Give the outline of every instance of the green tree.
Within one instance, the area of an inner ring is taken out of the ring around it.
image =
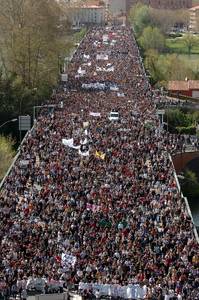
[[[138,36],[141,35],[142,32],[144,28],[151,25],[151,26],[158,27],[161,31],[162,33],[166,34],[172,30],[172,29],[175,25],[179,25],[187,27],[189,23],[189,14],[187,10],[173,10],[161,9],[157,9],[138,3],[133,6],[130,12],[129,16],[129,20],[134,26],[135,31]]]
[[[143,49],[144,48],[146,50],[151,49],[155,49],[159,51],[163,50],[165,46],[165,37],[157,27],[153,27],[149,26],[144,29],[142,34],[140,38],[139,37],[139,42]]]
[[[39,89],[37,90],[31,89],[23,84],[22,80],[19,76],[11,75],[6,78],[4,78],[1,74],[0,79],[0,119],[2,120],[13,117],[17,116],[22,113],[26,114],[32,112],[32,106],[35,104],[39,104],[44,98],[46,95],[46,100],[50,95],[50,89],[44,85],[43,90]]]
[[[13,147],[14,143],[12,139],[9,137],[0,136],[0,180],[2,179],[9,167],[12,162],[13,158],[15,153],[14,154]]]
[[[38,104],[48,98],[53,88],[57,83],[60,67],[73,45],[72,35],[69,30],[69,24],[67,18],[65,1],[47,0],[0,0],[0,40],[1,44],[0,51],[0,65],[1,69],[0,76],[0,119],[23,113],[31,113],[33,105]]]
[[[184,42],[185,47],[187,47],[188,53],[190,55],[192,50],[195,45],[199,44],[199,42],[198,38],[196,38],[193,34],[189,33],[185,34],[182,38],[183,44]]]
[[[166,60],[166,64],[168,67],[167,66],[166,79],[167,81],[172,80],[185,80],[186,77],[192,79],[194,79],[195,74],[188,64],[182,60],[177,54],[173,54],[171,55],[167,55],[163,58]]]
[[[181,10],[183,9],[178,10],[174,10],[160,9],[150,8],[150,17],[153,22],[154,26],[158,27],[164,34],[168,34],[173,28],[176,25],[183,25],[186,27],[188,26],[189,20],[189,14],[187,10]]]
[[[151,25],[150,11],[148,6],[140,4],[137,4],[133,6],[130,12],[129,19],[129,20],[133,25],[135,32],[138,37],[141,35],[144,28],[150,25]]]
[[[145,66],[146,68],[149,72],[151,76],[152,80],[154,84],[158,82],[166,80],[165,79],[164,72],[165,70],[159,62],[160,58],[161,58],[157,50],[151,49],[149,49],[149,50],[145,52]]]
[[[163,83],[166,88],[169,80],[183,80],[187,77],[191,79],[195,79],[195,74],[194,72],[187,63],[182,60],[178,55],[174,54],[170,55],[171,54],[165,55],[159,54],[157,50],[151,49],[145,52],[145,66],[148,70],[152,78],[153,82],[154,83],[159,84],[160,82]]]
[[[193,120],[198,123],[199,123],[199,111],[197,110],[198,111],[194,111],[192,115],[193,116]]]
[[[64,56],[65,50],[67,48],[66,35],[68,27],[66,18],[64,18],[64,13],[61,6],[58,1],[52,0],[39,0],[35,1],[31,0],[0,0],[0,5],[1,9],[0,14],[0,20],[1,54],[1,58],[4,63],[6,74],[10,72],[18,75],[22,80],[24,85],[30,88],[34,88],[39,86],[41,82],[47,82],[50,84],[55,84],[56,82],[59,69],[58,58]]]
[[[169,131],[172,132],[184,134],[194,134],[196,133],[196,129],[194,115],[191,113],[186,113],[179,109],[168,109],[166,112],[166,120],[168,123],[169,127]]]

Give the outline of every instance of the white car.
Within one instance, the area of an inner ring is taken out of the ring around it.
[[[119,113],[117,112],[110,112],[109,115],[109,117],[108,117],[110,121],[118,121],[119,119]]]

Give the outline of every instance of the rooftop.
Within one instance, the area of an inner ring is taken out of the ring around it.
[[[191,11],[199,10],[199,5],[197,6],[195,6],[189,9]]]
[[[70,6],[73,7],[90,8],[99,8],[104,7],[103,2],[104,1],[96,0],[84,0],[86,1],[76,2],[70,2]]]
[[[184,91],[195,90],[199,90],[199,80],[186,80],[188,81],[184,80],[186,81],[169,81],[168,84],[168,89],[174,91]]]

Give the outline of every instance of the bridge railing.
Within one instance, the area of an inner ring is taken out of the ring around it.
[[[187,211],[192,221],[193,225],[193,229],[195,238],[198,244],[199,244],[199,236],[197,230],[197,228],[194,222],[193,218],[189,204],[188,199],[183,195],[179,181],[177,176],[173,162],[173,161],[170,154],[169,153],[169,158],[171,162],[174,174],[175,179],[179,193],[181,194],[181,196],[185,203]]]

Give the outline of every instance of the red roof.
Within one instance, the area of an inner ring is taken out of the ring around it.
[[[189,80],[187,81],[169,81],[168,84],[168,90],[175,91],[184,91],[195,90],[199,90],[199,80]]]
[[[195,6],[189,9],[191,11],[199,10],[199,5],[197,6]]]
[[[99,0],[87,0],[83,2],[75,2],[73,3],[72,1],[71,5],[72,7],[91,8],[101,8],[105,6],[102,6],[102,2]]]

